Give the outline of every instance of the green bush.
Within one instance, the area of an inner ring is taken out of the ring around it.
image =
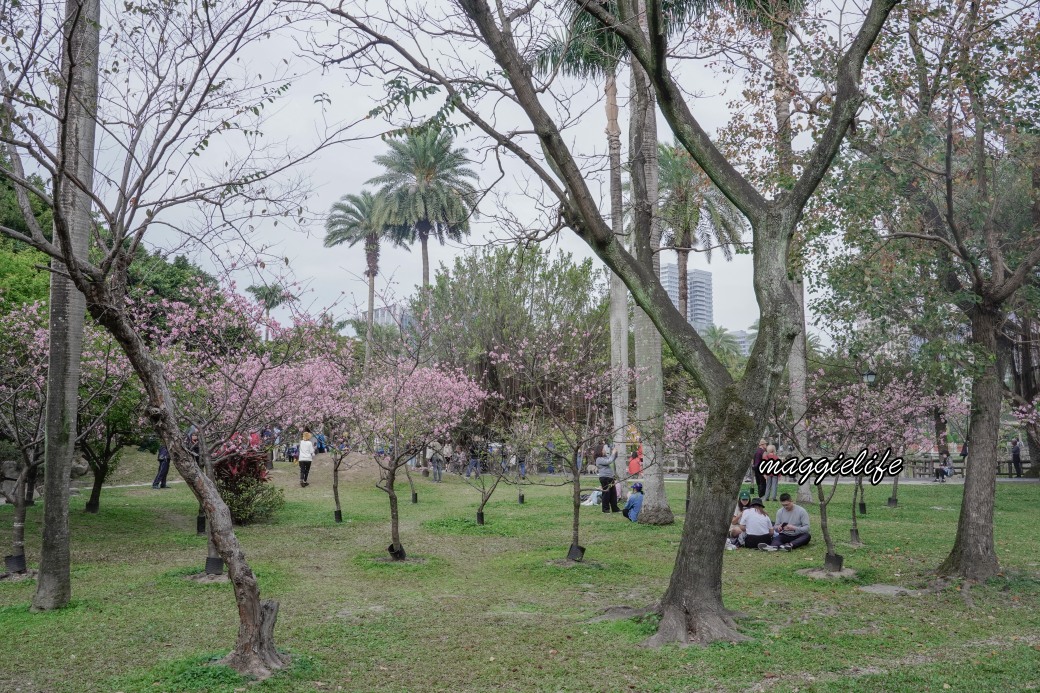
[[[219,461],[214,468],[217,488],[222,498],[229,508],[233,523],[241,525],[264,521],[268,519],[285,504],[284,494],[282,490],[270,485],[265,463],[266,455],[263,451],[248,450],[226,456]]]

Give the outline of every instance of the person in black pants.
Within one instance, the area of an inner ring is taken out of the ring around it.
[[[158,452],[158,457],[159,467],[158,472],[152,484],[153,489],[167,488],[167,477],[169,469],[170,459],[168,448],[164,445],[161,445]]]
[[[616,451],[611,453],[607,445],[599,445],[594,454],[597,471],[602,491],[601,497],[602,505],[602,512],[619,512],[617,489],[613,467],[613,463],[616,456]]]
[[[765,454],[768,443],[765,439],[761,439],[756,450],[752,467],[759,497],[764,497],[766,489],[767,483],[765,476],[761,473],[761,466],[763,458]]]
[[[1011,450],[1012,460],[1012,464],[1014,468],[1016,478],[1022,478],[1021,447],[1019,439],[1015,438],[1012,442]]]

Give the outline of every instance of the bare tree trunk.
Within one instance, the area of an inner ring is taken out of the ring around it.
[[[398,557],[402,549],[399,531],[399,515],[398,500],[394,485],[396,476],[396,469],[391,469],[387,471],[386,480],[386,489],[389,499],[391,522],[391,534],[394,560],[402,560]]]
[[[69,480],[74,454],[85,300],[66,273],[65,264],[52,260],[49,330],[50,339],[45,442],[45,470],[43,536],[37,588],[32,601],[33,612],[64,607],[72,597],[68,515],[69,505]],[[59,208],[54,223],[65,225],[72,247],[64,247],[61,233],[54,234],[66,258],[86,257],[91,223],[91,199],[78,185],[89,191],[93,186],[94,156],[97,103],[100,0],[66,0],[59,113],[65,117],[60,126],[59,174],[54,181],[55,203]]]
[[[664,479],[665,473],[660,447],[664,411],[662,355],[662,340],[659,332],[645,311],[637,307],[634,314],[635,342],[635,364],[639,374],[636,382],[637,416],[643,429],[644,479],[644,502],[638,518],[640,524],[665,525],[675,522],[666,496]],[[649,225],[637,221],[634,233],[648,236],[634,241],[638,259],[647,266],[652,266],[655,274],[660,278],[660,260],[659,253],[661,226],[658,212],[659,178],[657,146],[656,101],[653,90],[643,69],[632,60],[632,92],[634,101],[630,131],[633,176],[638,176],[645,190],[645,198],[635,194],[634,206],[642,206],[637,218],[648,219]]]
[[[338,490],[339,482],[339,474],[342,461],[342,457],[334,459],[333,474],[333,482],[332,487],[334,499],[336,516],[341,517],[341,504]]]
[[[99,510],[100,497],[102,490],[104,480],[108,472],[108,463],[92,462],[90,466],[93,472],[93,481],[90,496],[85,507],[85,512],[93,514],[97,514]]]
[[[611,367],[616,375],[612,390],[612,411],[614,427],[614,447],[621,459],[627,459],[627,437],[629,398],[629,382],[620,375],[629,367],[628,341],[629,335],[628,290],[619,276],[610,270]],[[621,169],[621,132],[618,121],[618,111],[616,73],[608,70],[605,88],[607,120],[607,133],[610,171],[611,225],[614,235],[624,243],[625,234]]]
[[[862,544],[858,533],[857,510],[857,502],[863,500],[863,495],[862,476],[857,476],[854,481],[854,492],[851,507],[851,519],[850,542],[853,546],[858,546]]]
[[[14,509],[12,527],[12,557],[25,557],[25,523],[27,506],[24,489],[29,470],[33,466],[25,466],[20,471],[14,489]]]
[[[573,547],[579,547],[581,495],[581,467],[578,463],[576,455],[572,463],[572,472],[573,476],[572,491],[572,514],[571,541]]]
[[[994,543],[993,523],[997,465],[996,455],[1002,392],[1002,386],[996,358],[996,333],[1002,321],[998,311],[982,303],[971,311],[972,343],[979,347],[983,365],[972,385],[970,439],[969,455],[965,463],[965,477],[963,497],[954,547],[937,571],[942,575],[957,576],[974,581],[983,581],[997,574],[1000,570]]]

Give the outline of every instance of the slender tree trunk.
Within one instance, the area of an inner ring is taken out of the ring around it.
[[[423,289],[430,287],[429,264],[429,253],[428,249],[430,234],[432,227],[428,221],[422,220],[416,226],[421,248]]]
[[[24,489],[28,473],[32,466],[24,466],[20,472],[14,488],[14,509],[12,525],[12,557],[25,556],[25,523],[27,508]]]
[[[575,455],[572,464],[572,472],[573,476],[572,491],[572,517],[571,538],[572,546],[579,547],[581,495],[581,467]]]
[[[678,289],[678,310],[687,321],[689,321],[688,300],[688,268],[690,251],[685,249],[692,246],[692,238],[690,233],[686,230],[684,230],[676,245],[679,246],[676,251],[677,259]]]
[[[975,378],[972,386],[969,454],[965,464],[965,477],[963,497],[954,547],[937,571],[942,575],[957,576],[974,581],[983,581],[997,574],[1000,570],[994,543],[993,523],[997,465],[996,459],[1002,391],[1001,377],[997,365],[997,333],[1002,321],[998,310],[984,302],[974,307],[970,317],[972,330],[971,339],[983,361],[982,371]]]
[[[342,457],[335,459],[333,470],[333,484],[332,486],[335,506],[335,510],[337,513],[341,513],[341,503],[338,489],[339,483],[339,474],[342,461]]]
[[[50,340],[45,441],[45,470],[43,536],[37,588],[32,601],[33,612],[64,607],[71,598],[70,538],[68,521],[69,501],[69,480],[74,454],[85,299],[66,275],[65,265],[55,260],[52,264],[49,329]],[[91,224],[91,199],[73,180],[87,190],[92,190],[97,102],[100,0],[66,0],[62,68],[63,83],[59,96],[59,111],[65,117],[60,129],[59,174],[55,181],[56,224],[65,226],[72,247],[65,247],[58,232],[54,236],[67,259],[86,256]]]
[[[398,560],[397,556],[402,548],[399,531],[399,514],[398,499],[394,485],[396,476],[396,468],[387,471],[386,480],[386,491],[388,495],[389,501],[391,520],[391,530],[392,544],[395,554],[393,559]]]
[[[837,486],[838,480],[836,476],[833,482],[832,487],[829,495],[825,495],[822,485],[816,485],[817,490],[818,504],[820,512],[820,527],[824,540],[827,554],[832,556],[836,554],[833,540],[829,530],[829,520],[827,510],[830,500]]]
[[[99,510],[100,497],[102,490],[103,484],[108,472],[108,463],[93,462],[90,466],[93,472],[93,481],[90,496],[85,507],[85,512],[93,514],[97,514]]]
[[[642,524],[665,525],[675,522],[665,491],[665,473],[661,446],[664,408],[662,356],[662,340],[657,328],[643,310],[637,307],[634,314],[635,344],[635,364],[639,374],[636,383],[637,417],[643,430],[644,478],[644,502],[637,521]],[[660,220],[658,212],[659,176],[657,148],[656,103],[653,89],[641,67],[633,60],[631,65],[633,104],[630,130],[632,166],[642,168],[632,174],[641,177],[645,187],[646,199],[635,199],[635,206],[644,205],[639,216],[650,219],[648,228],[637,221],[634,234],[646,234],[646,238],[634,242],[640,262],[653,267],[655,275],[660,276]]]
[[[629,367],[628,341],[629,335],[628,292],[621,278],[611,271],[610,282],[611,365],[616,377],[612,389],[612,409],[614,428],[614,447],[621,459],[627,459],[627,437],[629,398],[629,380],[622,375]],[[621,132],[618,119],[616,71],[608,71],[605,88],[607,121],[607,133],[610,171],[611,222],[613,233],[623,244],[625,239],[621,164]]]
[[[29,471],[24,487],[24,497],[26,506],[31,506],[35,505],[35,501],[34,497],[36,489],[36,485],[38,480],[39,465],[32,465]]]
[[[378,235],[370,234],[366,237],[365,246],[366,250],[368,285],[368,308],[366,324],[366,335],[365,358],[363,366],[363,377],[367,374],[371,358],[374,317],[375,291],[375,279],[378,273],[380,242]]]

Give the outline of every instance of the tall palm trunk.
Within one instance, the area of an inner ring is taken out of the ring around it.
[[[676,243],[677,247],[678,299],[678,310],[687,321],[689,321],[688,302],[688,268],[690,251],[686,249],[692,246],[692,240],[690,232],[684,229],[683,233]]]
[[[50,339],[45,450],[44,517],[40,567],[32,610],[49,610],[65,606],[71,598],[71,580],[68,515],[69,503],[69,480],[74,452],[85,300],[68,277],[64,263],[52,261],[49,327]],[[86,257],[91,221],[91,198],[80,187],[91,191],[93,180],[97,97],[100,6],[99,0],[68,0],[66,7],[62,64],[63,83],[59,98],[64,119],[60,129],[59,174],[54,181],[57,210],[55,217],[56,232],[55,237],[66,258]],[[64,236],[70,241],[67,245],[61,240]]]
[[[374,317],[375,289],[375,278],[378,272],[379,254],[379,237],[373,234],[366,236],[365,246],[368,269],[368,307],[366,325],[366,335],[365,358],[363,366],[363,375],[367,374],[371,358]]]
[[[416,229],[421,246],[422,264],[422,280],[424,289],[430,287],[429,274],[429,253],[428,249],[430,234],[432,227],[431,223],[427,220],[422,220],[416,225]]]
[[[788,30],[786,25],[778,23],[772,28],[770,54],[774,76],[773,100],[776,125],[776,147],[782,188],[789,188],[794,182],[793,153],[791,120],[792,78],[789,65]],[[798,449],[808,455],[808,439],[805,421],[807,406],[807,355],[805,321],[805,302],[800,243],[796,240],[794,250],[798,257],[791,263],[792,277],[789,281],[789,286],[795,298],[799,315],[800,333],[795,337],[788,359],[789,405],[794,423],[793,427]],[[807,481],[799,486],[796,500],[800,503],[812,503],[811,482]]]
[[[663,396],[662,341],[657,328],[643,310],[637,307],[634,316],[635,340],[635,363],[639,374],[636,383],[637,417],[644,432],[644,503],[638,519],[638,523],[660,525],[671,524],[675,520],[665,495],[662,438],[664,406]],[[661,228],[657,207],[659,191],[658,148],[656,118],[656,97],[643,69],[633,59],[631,72],[633,101],[630,133],[633,176],[640,178],[641,185],[634,185],[632,189],[641,188],[646,199],[636,199],[637,219],[644,218],[643,224],[637,221],[635,234],[647,234],[646,238],[634,239],[637,257],[644,264],[653,266],[655,274],[660,275],[660,258],[657,250],[660,244]]]
[[[610,317],[611,339],[611,366],[616,375],[612,390],[612,409],[614,429],[614,446],[622,465],[627,458],[626,448],[629,400],[629,388],[628,379],[620,376],[629,365],[628,342],[629,325],[628,314],[628,291],[620,277],[610,271]],[[621,169],[621,132],[618,120],[618,110],[616,72],[608,70],[605,87],[609,163],[610,169],[609,173],[612,229],[617,238],[624,239],[623,207]]]

